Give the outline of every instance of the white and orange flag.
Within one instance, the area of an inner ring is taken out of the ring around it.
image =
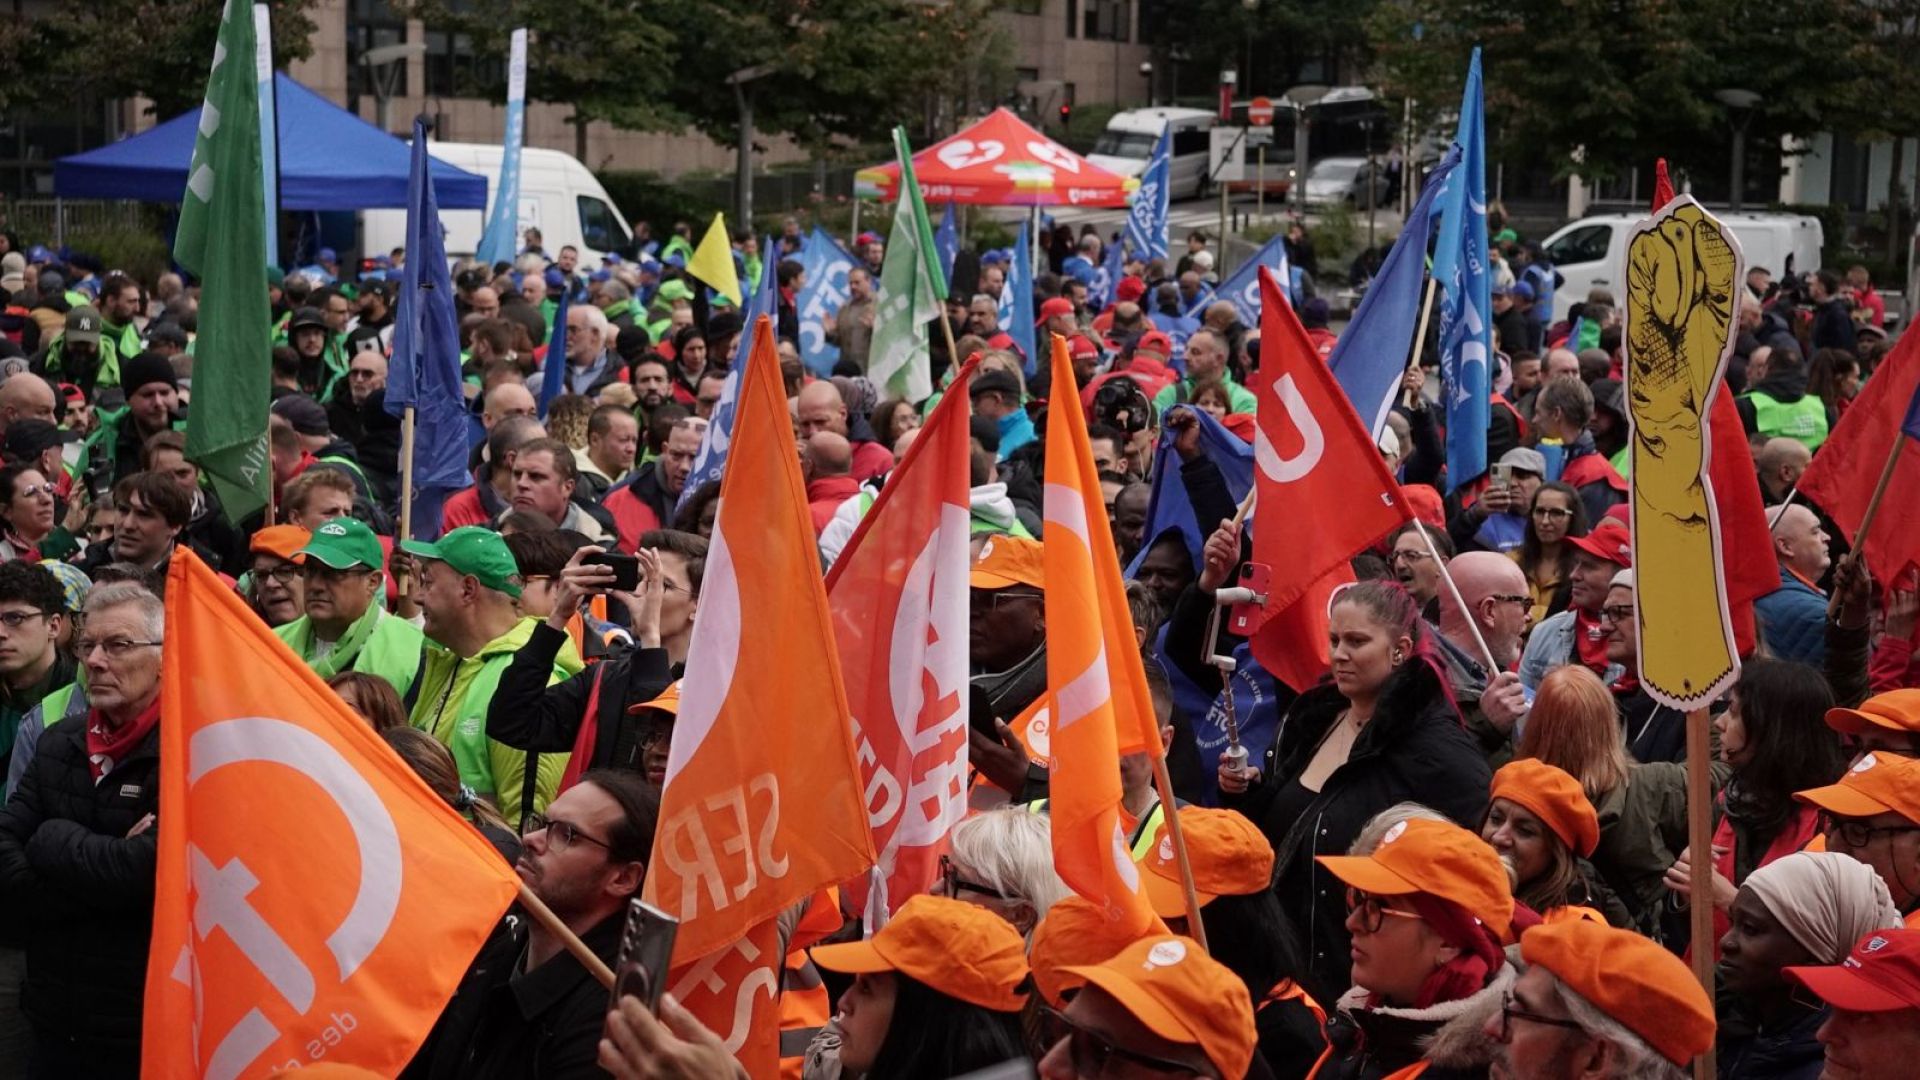
[[[961,369],[827,577],[827,587],[880,874],[866,903],[877,926],[906,899],[931,887],[949,831],[967,812],[968,725],[967,704],[970,544],[970,445],[968,390],[977,357]]]
[[[778,914],[828,885],[860,877],[875,860],[829,609],[769,319],[761,317],[753,329],[752,355],[740,386],[734,429],[670,751],[645,899],[679,919],[671,992],[720,1036],[753,1077],[777,1073],[780,953],[773,923]]]
[[[1047,420],[1044,498],[1044,563],[1049,707],[1052,719],[1049,811],[1056,871],[1071,888],[1135,934],[1146,934],[1157,920],[1141,890],[1139,874],[1120,823],[1120,756],[1140,752],[1163,753],[1083,414],[1076,398],[1057,394]],[[1076,385],[1065,339],[1052,334],[1052,386]]]
[[[160,731],[161,778],[155,912],[144,1007],[143,1077],[232,1080],[328,1062],[393,1076],[410,1060],[517,890],[514,873],[487,840],[447,805],[198,559],[182,547],[169,569]]]

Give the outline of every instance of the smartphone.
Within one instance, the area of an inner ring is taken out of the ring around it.
[[[1266,595],[1270,586],[1271,568],[1266,564],[1250,562],[1242,565],[1237,584],[1260,596]],[[1232,633],[1244,636],[1254,633],[1259,612],[1263,610],[1263,604],[1235,604],[1229,610],[1229,628]]]
[[[638,557],[614,552],[588,554],[582,561],[582,565],[604,565],[612,568],[615,576],[611,587],[615,590],[630,592],[636,591],[640,583]]]
[[[636,997],[653,1013],[658,1014],[658,1003],[667,978],[679,920],[636,898],[630,902],[616,965],[612,1000],[616,1005],[625,997]]]
[[[1509,487],[1512,482],[1512,466],[1504,464],[1494,464],[1490,471],[1492,484],[1501,487]]]

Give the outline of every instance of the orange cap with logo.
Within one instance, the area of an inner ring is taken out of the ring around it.
[[[282,524],[263,528],[254,533],[249,542],[249,551],[256,553],[268,553],[289,561],[301,561],[300,552],[311,538],[311,531],[298,525]]]
[[[898,972],[950,997],[993,1011],[1012,1012],[1024,1007],[1029,972],[1023,939],[1009,922],[981,907],[949,898],[922,894],[909,898],[886,925],[869,940],[814,947],[809,953],[819,968],[849,974]]]
[[[1035,985],[1046,1002],[1059,1008],[1065,993],[1084,984],[1084,979],[1067,972],[1074,965],[1096,964],[1114,955],[1137,938],[1125,932],[1123,922],[1108,918],[1100,906],[1078,895],[1071,895],[1052,905],[1033,930],[1028,952]]]
[[[1101,964],[1068,968],[1064,972],[1106,992],[1147,1029],[1168,1041],[1197,1046],[1224,1077],[1244,1077],[1251,1062],[1257,1038],[1252,1003],[1244,983],[1232,971],[1211,958],[1192,939],[1171,935],[1155,935],[1136,942]]]
[[[1582,857],[1590,856],[1598,845],[1600,831],[1597,814],[1579,782],[1564,770],[1536,759],[1515,759],[1502,767],[1493,774],[1490,798],[1507,800],[1534,814],[1569,848]]]
[[[1860,734],[1875,728],[1907,733],[1920,733],[1920,688],[1907,688],[1889,691],[1869,698],[1857,708],[1832,708],[1825,715],[1826,724],[1834,730],[1846,734]]]
[[[1600,1011],[1633,1032],[1664,1057],[1683,1067],[1714,1044],[1715,1024],[1713,1004],[1686,964],[1672,953],[1642,935],[1580,918],[1543,924],[1527,931],[1520,940],[1523,959],[1548,971]]]
[[[1864,818],[1890,812],[1898,814],[1910,821],[1920,823],[1920,761],[1883,751],[1872,751],[1862,756],[1836,784],[1796,792],[1795,798],[1843,817]]]
[[[1249,818],[1235,811],[1186,806],[1178,811],[1199,905],[1204,906],[1220,896],[1256,894],[1271,887],[1275,856],[1270,843]],[[1142,876],[1143,890],[1156,914],[1164,918],[1185,917],[1186,911],[1181,875],[1168,824],[1163,822],[1157,831],[1155,844],[1141,864],[1148,872]]]
[[[1043,546],[1039,541],[1010,536],[995,536],[988,538],[975,560],[970,573],[970,586],[975,589],[996,590],[1022,585],[1043,590],[1045,586]]]
[[[1382,897],[1421,893],[1451,902],[1479,920],[1502,941],[1512,941],[1511,924],[1514,904],[1506,868],[1490,845],[1475,834],[1452,823],[1411,818],[1389,827],[1372,856],[1319,856],[1316,860],[1348,885]]]
[[[674,680],[655,697],[648,701],[632,706],[628,710],[629,715],[636,715],[649,710],[659,710],[677,718],[678,704],[680,699],[682,680]]]

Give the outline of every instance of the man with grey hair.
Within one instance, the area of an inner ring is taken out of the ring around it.
[[[630,287],[616,278],[599,283],[594,301],[616,334],[621,329],[634,326],[636,311]]]
[[[143,996],[154,898],[161,663],[165,619],[163,601],[139,583],[115,582],[92,589],[75,651],[86,672],[89,708],[85,715],[61,720],[40,736],[33,758],[0,815],[0,893],[16,916],[4,922],[0,943],[25,947],[28,966],[21,1004],[35,1035],[29,1075],[60,1076],[132,1076],[139,1071]]]
[[[605,313],[599,308],[585,304],[569,307],[567,322],[565,392],[593,397],[607,384],[625,380],[625,370],[607,348],[612,336],[612,328]],[[546,362],[555,362],[555,358],[548,356]]]

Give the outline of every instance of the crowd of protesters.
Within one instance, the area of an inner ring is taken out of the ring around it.
[[[1689,848],[1685,719],[1639,685],[1619,302],[1596,290],[1560,322],[1547,318],[1561,281],[1537,245],[1494,236],[1497,360],[1486,478],[1446,496],[1434,375],[1413,371],[1379,447],[1421,519],[1361,555],[1329,611],[1331,671],[1298,694],[1258,670],[1227,681],[1203,659],[1242,644],[1205,617],[1249,550],[1208,434],[1252,442],[1260,332],[1223,298],[1210,238],[1196,232],[1176,261],[1123,259],[1118,280],[1103,280],[1106,239],[1062,226],[1048,233],[1032,299],[1040,330],[1067,338],[1076,386],[1055,386],[1002,324],[1006,253],[962,251],[930,363],[939,386],[971,355],[972,671],[990,687],[1045,655],[1042,467],[1050,408],[1084,409],[1178,803],[1164,807],[1143,757],[1119,760],[1125,838],[1163,928],[1129,940],[1055,874],[1049,842],[1046,740],[1010,707],[970,734],[974,814],[951,833],[939,880],[864,941],[858,918],[836,919],[784,965],[782,1070],[795,1077],[944,1078],[1025,1059],[1044,1077],[1678,1077],[1712,1049],[1722,1077],[1907,1076],[1920,1045],[1920,913],[1920,582],[1876,582],[1795,482],[1888,350],[1883,309],[1862,272],[1777,281],[1754,267],[1737,299],[1740,336],[1730,373],[1771,523],[1781,588],[1758,603],[1760,645],[1713,718],[1713,850]],[[198,288],[175,273],[140,281],[82,252],[0,242],[0,950],[0,1077],[124,1077],[137,1073],[154,888],[161,654],[165,578],[183,545],[230,579],[251,610],[494,846],[573,932],[609,962],[646,873],[720,489],[693,467],[747,333],[739,314],[685,273],[695,238],[686,226],[593,268],[530,231],[512,263],[456,266],[473,479],[415,539],[399,537],[400,430],[384,408],[404,250],[345,266],[333,250],[261,283],[274,312],[271,514],[233,522],[187,453]],[[736,1070],[725,1046],[676,1004],[616,1004],[544,924],[510,917],[482,950],[407,1075],[425,1077],[715,1076]],[[777,260],[779,357],[823,567],[840,556],[933,405],[890,397],[864,374],[885,240],[859,236],[845,304],[825,320],[841,365],[819,378],[799,358],[800,226],[790,220],[767,252],[748,234],[734,244],[743,281]],[[1306,230],[1293,229],[1290,291],[1321,356],[1337,337]],[[1704,990],[1687,966],[1689,908],[1713,906],[1716,986]],[[1148,530],[1155,485],[1179,485],[1203,531]],[[1218,714],[1236,708],[1265,742],[1216,759]],[[1179,816],[1203,926],[1191,926],[1167,822]],[[1262,507],[1251,528],[1312,528],[1311,508]],[[639,584],[621,590],[601,551],[635,555]],[[564,355],[547,355],[561,297],[568,297]],[[564,365],[562,395],[537,405],[550,366]],[[1711,860],[1711,896],[1692,894],[1697,859]]]

